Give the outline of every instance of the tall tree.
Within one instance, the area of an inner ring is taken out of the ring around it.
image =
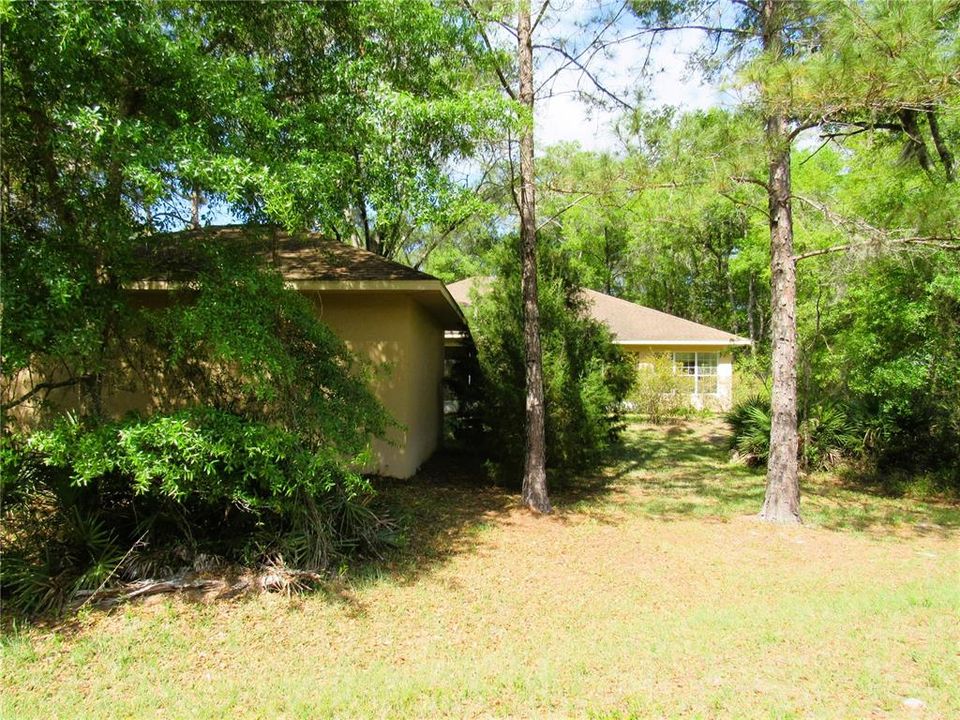
[[[604,13],[587,23],[595,26],[592,31],[583,28],[576,38],[555,38],[543,43],[534,43],[534,34],[551,9],[550,0],[543,0],[535,14],[531,13],[530,0],[520,0],[516,3],[462,1],[471,14],[487,47],[494,52],[497,42],[506,37],[516,41],[516,52],[508,62],[506,53],[501,54],[503,62],[495,63],[494,70],[503,90],[520,108],[519,188],[514,188],[513,198],[520,220],[521,254],[521,275],[527,379],[526,398],[526,452],[522,495],[524,504],[536,513],[550,513],[546,472],[546,450],[544,437],[543,374],[537,291],[537,269],[536,246],[538,227],[536,215],[536,179],[534,149],[534,110],[536,93],[567,69],[585,75],[603,94],[616,101],[616,96],[605,89],[587,68],[589,58],[612,43],[610,34],[617,26],[616,22],[626,11],[626,0],[610,12]],[[543,77],[535,78],[535,49],[556,57],[556,65]],[[513,162],[512,148],[508,147],[509,162]],[[511,171],[509,181],[514,186],[515,178]],[[511,17],[513,8],[516,12],[514,23]]]
[[[534,152],[534,128],[533,123],[534,101],[532,33],[529,0],[520,0],[517,25],[519,80],[519,103],[528,111],[529,121],[522,130],[520,141],[520,182],[519,205],[522,273],[523,330],[526,371],[526,439],[522,496],[523,503],[537,512],[548,513],[551,509],[547,490],[544,415],[543,371],[538,296],[536,247],[537,241]]]
[[[783,112],[775,112],[764,118],[765,135],[769,164],[767,184],[771,255],[772,357],[771,431],[766,490],[760,518],[775,522],[800,522],[799,469],[798,465],[797,390],[796,266],[793,254],[793,229],[790,154],[794,134],[788,117]],[[785,54],[786,3],[782,0],[764,0],[760,13],[760,28],[763,48],[769,62],[777,63]]]
[[[941,108],[946,99],[956,94],[956,32],[957,6],[949,0],[909,4],[839,0],[692,0],[676,3],[653,0],[634,0],[634,8],[645,27],[657,34],[678,29],[705,31],[712,42],[700,59],[704,69],[739,77],[753,86],[764,130],[767,170],[763,179],[752,175],[734,178],[761,186],[766,195],[770,232],[773,372],[771,442],[765,498],[760,518],[783,523],[800,522],[797,416],[796,261],[794,250],[790,152],[799,134],[812,128],[854,127],[853,133],[899,127],[908,139],[907,150],[926,170],[932,163],[918,130],[917,109]],[[949,151],[939,153],[948,183],[953,177],[953,159]],[[938,137],[935,111],[930,134]]]

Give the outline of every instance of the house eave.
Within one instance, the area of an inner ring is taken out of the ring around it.
[[[693,340],[655,340],[643,339],[613,340],[614,344],[621,345],[662,346],[708,346],[717,347],[748,346],[753,344],[749,339],[741,338],[735,338],[725,341],[713,339],[709,340],[705,339]]]
[[[383,293],[404,293],[416,296],[422,295],[423,304],[433,311],[443,320],[445,329],[464,329],[468,325],[461,309],[440,279],[423,280],[317,280],[287,278],[283,281],[286,288],[302,292],[326,292],[349,293],[360,292]],[[197,289],[197,283],[189,281],[151,280],[143,280],[125,284],[125,289],[136,291],[172,291]],[[439,299],[433,300],[429,297],[434,293],[439,293]]]

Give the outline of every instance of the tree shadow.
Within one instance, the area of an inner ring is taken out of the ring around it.
[[[605,493],[570,495],[579,509],[599,515],[610,512],[612,504],[629,513],[665,521],[694,518],[721,520],[758,513],[763,501],[766,471],[731,460],[730,430],[720,420],[694,420],[681,422],[665,427],[636,422],[631,423],[624,441],[612,455],[609,470],[595,487],[605,489]],[[808,525],[839,531],[854,531],[877,535],[953,537],[960,532],[960,502],[940,495],[920,500],[903,494],[891,495],[887,486],[858,483],[834,474],[818,473],[801,477],[802,514]]]
[[[477,535],[492,527],[520,507],[520,495],[491,481],[481,458],[470,451],[439,450],[411,479],[377,478],[375,482],[380,504],[399,525],[403,534],[399,546],[382,559],[361,564],[350,573],[350,581],[357,583],[374,581],[387,577],[405,584],[414,582],[451,557],[474,548]]]

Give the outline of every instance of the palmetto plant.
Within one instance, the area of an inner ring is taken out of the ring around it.
[[[864,445],[864,434],[843,409],[833,405],[826,404],[815,407],[810,416],[800,424],[800,456],[803,466],[809,469],[824,469],[835,466],[845,458],[862,452]]]
[[[803,467],[810,470],[824,469],[835,466],[845,459],[862,453],[864,448],[864,434],[856,422],[840,407],[829,404],[813,406],[807,418],[799,424],[800,439],[798,457]],[[769,401],[760,395],[735,406],[726,417],[733,430],[733,446],[751,465],[764,465],[768,459],[771,424]]]

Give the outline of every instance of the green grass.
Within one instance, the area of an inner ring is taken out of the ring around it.
[[[611,491],[576,506],[580,510],[608,511],[625,510],[660,519],[687,517],[729,518],[757,512],[763,500],[764,470],[750,468],[731,459],[727,428],[717,420],[704,419],[659,426],[635,421],[630,425],[625,439],[605,476],[594,480],[594,485]],[[960,531],[960,505],[934,496],[930,499],[889,496],[866,492],[851,480],[844,481],[830,473],[817,473],[803,477],[801,484],[803,518],[808,525],[844,530],[868,531],[873,534],[901,533],[952,535]]]
[[[22,628],[4,637],[0,718],[590,717],[595,718],[666,717],[900,717],[949,718],[959,716],[960,566],[957,554],[960,513],[954,504],[866,495],[825,474],[805,480],[802,528],[775,528],[751,520],[762,498],[763,474],[729,463],[722,428],[713,422],[693,421],[664,429],[635,424],[607,473],[556,493],[557,514],[540,520],[516,509],[517,496],[494,487],[478,486],[442,465],[410,483],[390,484],[385,499],[412,524],[406,549],[386,561],[359,569],[318,594],[289,598],[277,594],[210,604],[169,597],[106,614],[90,612],[59,628]],[[925,707],[910,711],[901,701],[918,697]]]

